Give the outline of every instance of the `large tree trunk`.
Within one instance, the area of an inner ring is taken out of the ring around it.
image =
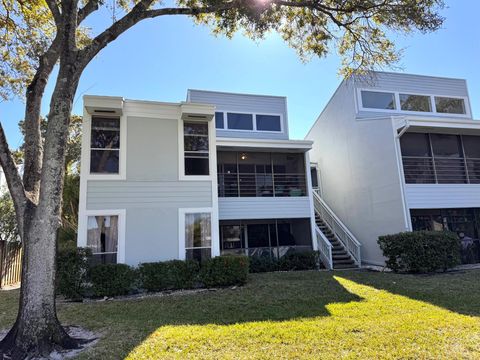
[[[0,344],[0,353],[11,355],[15,359],[22,359],[32,356],[45,356],[57,348],[73,348],[78,346],[78,342],[70,338],[57,319],[55,297],[56,244],[58,230],[61,223],[61,206],[63,186],[65,154],[71,110],[80,72],[75,65],[75,54],[69,54],[61,62],[55,89],[51,101],[40,182],[38,206],[28,201],[24,214],[23,244],[24,248],[22,283],[19,310],[14,326]]]

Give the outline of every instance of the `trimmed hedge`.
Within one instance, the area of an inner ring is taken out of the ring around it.
[[[90,249],[86,248],[69,248],[60,250],[57,253],[56,289],[57,293],[73,300],[80,300],[85,294],[86,285],[88,281],[88,261],[92,254]]]
[[[457,234],[450,232],[426,231],[417,231],[413,232],[404,232],[391,235],[379,236],[378,243],[385,257],[387,258],[386,265],[395,272],[425,273],[440,270],[444,271],[459,264],[460,262],[460,244]]]
[[[130,291],[136,278],[136,270],[125,264],[101,264],[92,267],[90,270],[90,278],[92,286],[93,295],[99,297],[108,296],[108,297],[128,294]]]
[[[268,256],[254,257],[250,257],[250,272],[255,273],[278,271],[289,271],[312,270],[318,269],[319,265],[319,253],[316,251],[303,251],[301,252],[294,252],[288,253],[279,259],[273,258]]]
[[[249,260],[247,256],[243,256],[225,255],[212,258],[202,263],[199,276],[200,281],[207,287],[223,287],[237,285],[242,285],[246,283],[249,270]]]
[[[189,260],[185,261],[177,260],[171,260],[173,261],[146,263],[140,264],[138,271],[140,276],[141,287],[149,291],[155,291],[192,288],[195,284],[199,270],[199,265],[197,261]]]
[[[311,270],[318,269],[319,259],[319,253],[316,251],[306,251],[304,252],[296,252],[287,254],[279,260],[279,266],[280,270],[285,271],[292,271]]]
[[[277,271],[279,270],[278,261],[278,260],[269,256],[251,256],[253,257],[249,257],[249,265],[250,263],[249,269],[251,273],[260,273]]]

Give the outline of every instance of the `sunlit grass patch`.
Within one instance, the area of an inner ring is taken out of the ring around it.
[[[422,301],[414,300],[337,276],[335,278],[347,291],[360,297],[360,301],[327,304],[326,307],[330,315],[281,321],[270,321],[252,322],[228,325],[196,325],[160,327],[128,355],[128,359],[175,358],[222,358],[226,359],[243,358],[324,358],[328,359],[349,358],[472,358],[480,357],[480,319],[456,313]]]

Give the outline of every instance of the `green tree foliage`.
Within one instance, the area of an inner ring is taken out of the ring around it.
[[[6,192],[0,196],[0,241],[19,241],[18,231],[15,212],[14,206],[10,193]]]

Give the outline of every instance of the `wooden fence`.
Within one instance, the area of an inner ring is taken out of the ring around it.
[[[22,251],[21,243],[12,242],[0,241],[0,288],[10,285],[15,285],[21,281]]]

